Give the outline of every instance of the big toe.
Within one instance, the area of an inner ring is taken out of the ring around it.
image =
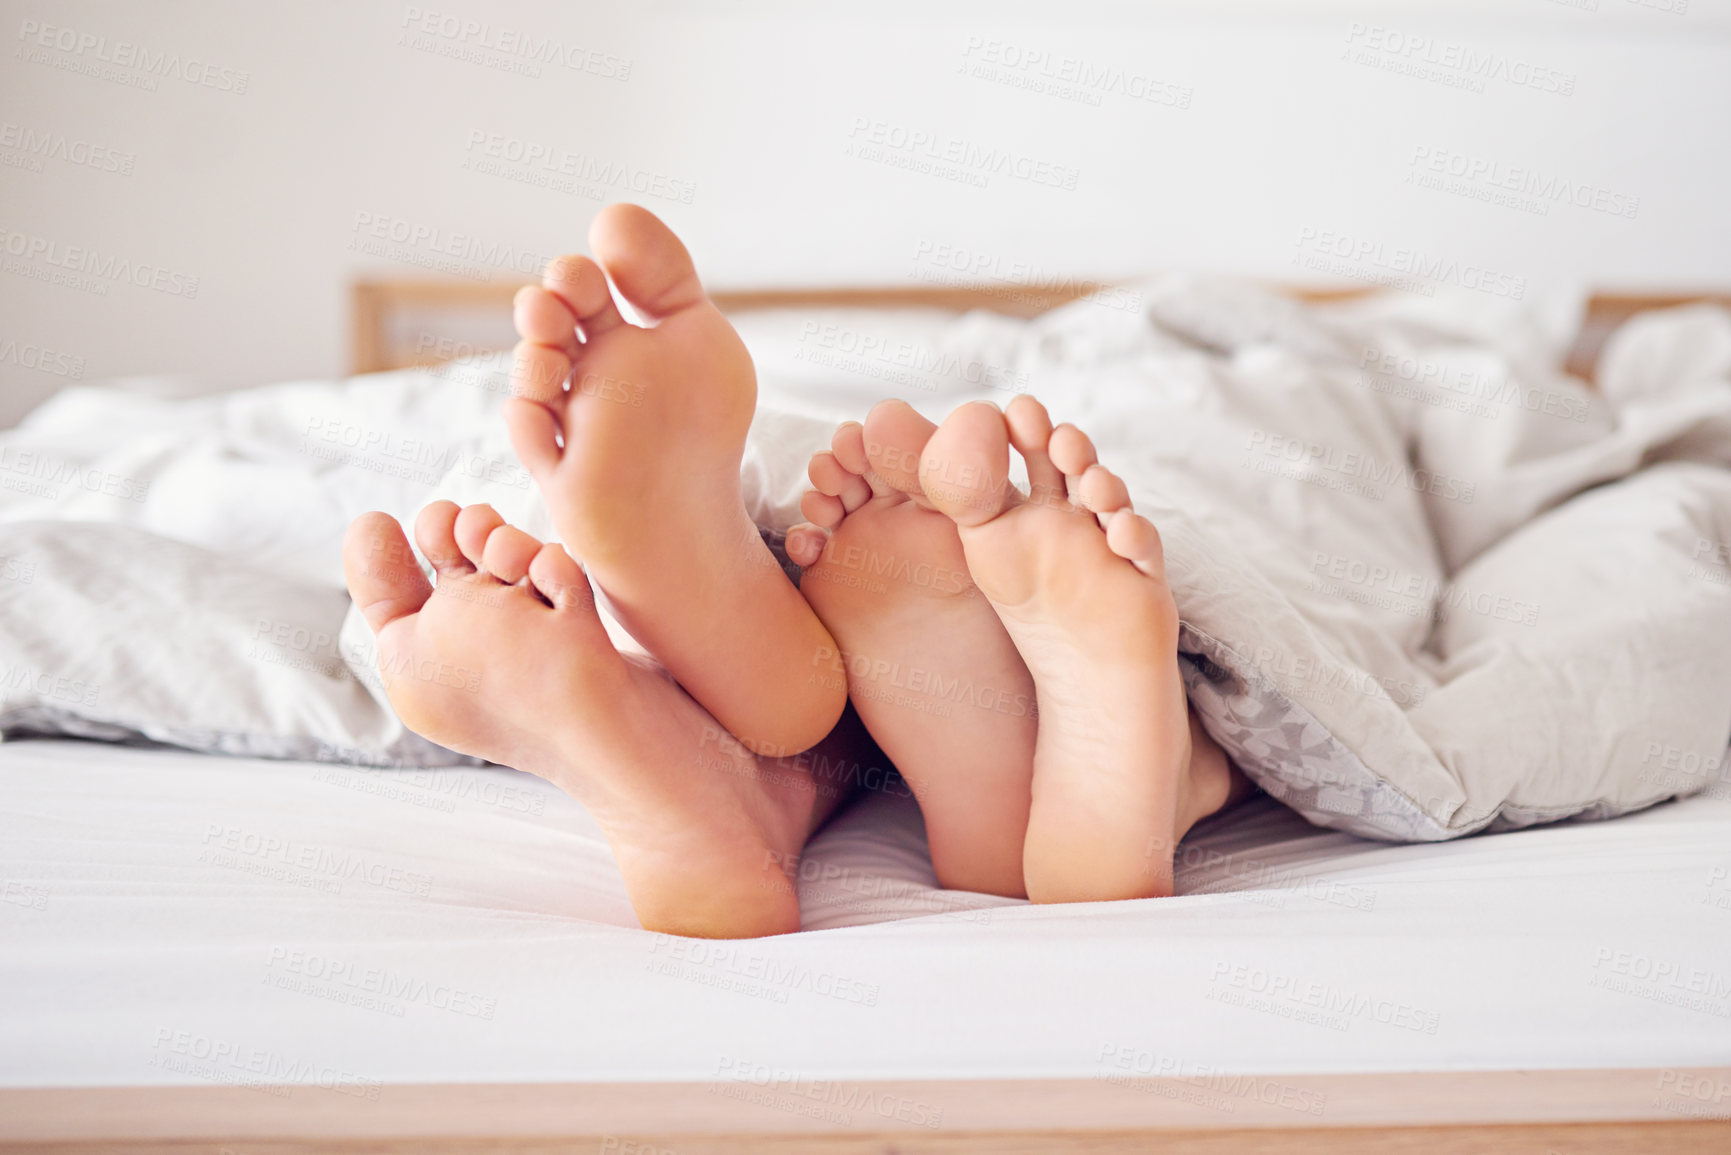
[[[932,505],[962,526],[975,526],[994,519],[1007,505],[1013,492],[1009,484],[1009,443],[1007,426],[1002,411],[987,402],[971,402],[955,410],[928,440],[920,461],[920,480],[925,495]]]
[[[651,320],[665,316],[700,301],[704,296],[692,259],[682,242],[660,219],[646,209],[632,204],[614,204],[600,210],[590,228],[590,247],[625,299]]]
[[[863,430],[865,452],[872,473],[886,485],[925,504],[929,504],[922,489],[920,467],[922,454],[938,427],[906,402],[898,399],[880,402],[868,413]]]
[[[354,603],[358,606],[376,635],[391,623],[418,611],[430,595],[432,590],[399,524],[386,513],[372,512],[357,517],[347,529],[343,547],[343,559],[346,581]]]

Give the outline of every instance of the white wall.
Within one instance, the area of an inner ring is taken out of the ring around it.
[[[511,265],[580,246],[599,199],[641,199],[686,235],[710,284],[904,283],[947,245],[989,261],[981,275],[1127,274],[1158,268],[1208,269],[1314,282],[1326,273],[1293,262],[1306,253],[1350,277],[1376,275],[1411,251],[1430,264],[1418,280],[1474,278],[1494,291],[1571,279],[1612,286],[1731,286],[1731,17],[1723,0],[1504,0],[1451,4],[1025,2],[601,3],[584,0],[428,0],[422,3],[3,0],[0,16],[0,425],[76,375],[184,374],[206,388],[339,373],[347,363],[346,282],[361,269],[409,275],[440,246],[461,251],[467,276],[518,277]],[[473,139],[498,135],[654,182],[653,192],[535,187],[475,168]],[[1519,207],[1476,199],[1488,184],[1447,192],[1412,184],[1413,156],[1425,151],[1597,193],[1598,208],[1536,197]],[[920,133],[919,153],[1010,154],[1036,178],[989,172],[984,188],[885,162],[910,159],[910,149],[849,150]],[[457,20],[490,20],[488,34],[556,41],[578,67],[543,62],[536,77],[502,69],[509,52],[465,47]],[[1108,78],[1068,97],[1025,88],[1039,73],[1081,68]],[[366,249],[363,220],[437,239]],[[184,73],[158,76],[114,59],[127,41]],[[84,285],[45,283],[54,261],[98,270]],[[455,19],[417,34],[416,11]],[[1469,55],[1497,72],[1474,88]],[[1395,72],[1430,59],[1431,78]],[[1008,62],[1043,53],[1038,68]]]

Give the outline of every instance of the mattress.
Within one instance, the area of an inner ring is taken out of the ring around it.
[[[1662,1066],[1731,1063],[1731,782],[1614,822],[1565,823],[1438,844],[1388,845],[1316,828],[1265,797],[1200,826],[1180,851],[1176,898],[1048,908],[935,888],[917,808],[893,790],[864,798],[818,835],[800,869],[805,931],[774,939],[724,943],[670,938],[638,929],[605,844],[579,804],[536,778],[499,768],[384,771],[328,764],[231,758],[58,739],[0,744],[0,989],[0,1086],[331,1084],[365,1090],[392,1083],[757,1079],[770,1070],[816,1079],[1048,1077],[1124,1079],[1155,1075]]]

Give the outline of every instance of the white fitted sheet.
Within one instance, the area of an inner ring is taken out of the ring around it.
[[[1080,1077],[1200,1071],[1266,1073],[1721,1064],[1731,1060],[1731,795],[1723,781],[1706,794],[1612,822],[1566,824],[1437,844],[1385,845],[1314,827],[1264,798],[1185,843],[1176,899],[1045,908],[934,889],[917,812],[906,799],[873,796],[831,825],[807,855],[806,933],[739,944],[678,941],[638,930],[606,847],[579,805],[537,779],[499,768],[390,772],[51,740],[0,745],[0,990],[0,1084],[11,1086],[248,1083],[723,1079],[766,1066],[814,1078]]]

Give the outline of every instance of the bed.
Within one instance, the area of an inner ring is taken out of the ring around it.
[[[894,790],[868,796],[820,834],[799,870],[806,934],[745,944],[694,943],[639,931],[605,846],[577,804],[538,780],[501,768],[374,769],[55,739],[0,744],[0,853],[4,862],[0,974],[13,998],[1,1030],[0,1142],[13,1149],[97,1150],[1103,1151],[1112,1150],[1724,1150],[1731,1135],[1731,782],[1611,823],[1564,823],[1429,845],[1388,845],[1316,828],[1268,798],[1186,840],[1174,900],[1046,908],[935,888],[916,808]],[[357,288],[356,369],[379,370],[479,352],[511,288],[367,282]],[[989,287],[722,296],[739,313],[799,306],[1035,311],[1101,289],[1077,283],[1029,293]],[[1569,363],[1586,376],[1605,333],[1643,297],[1595,296]]]

